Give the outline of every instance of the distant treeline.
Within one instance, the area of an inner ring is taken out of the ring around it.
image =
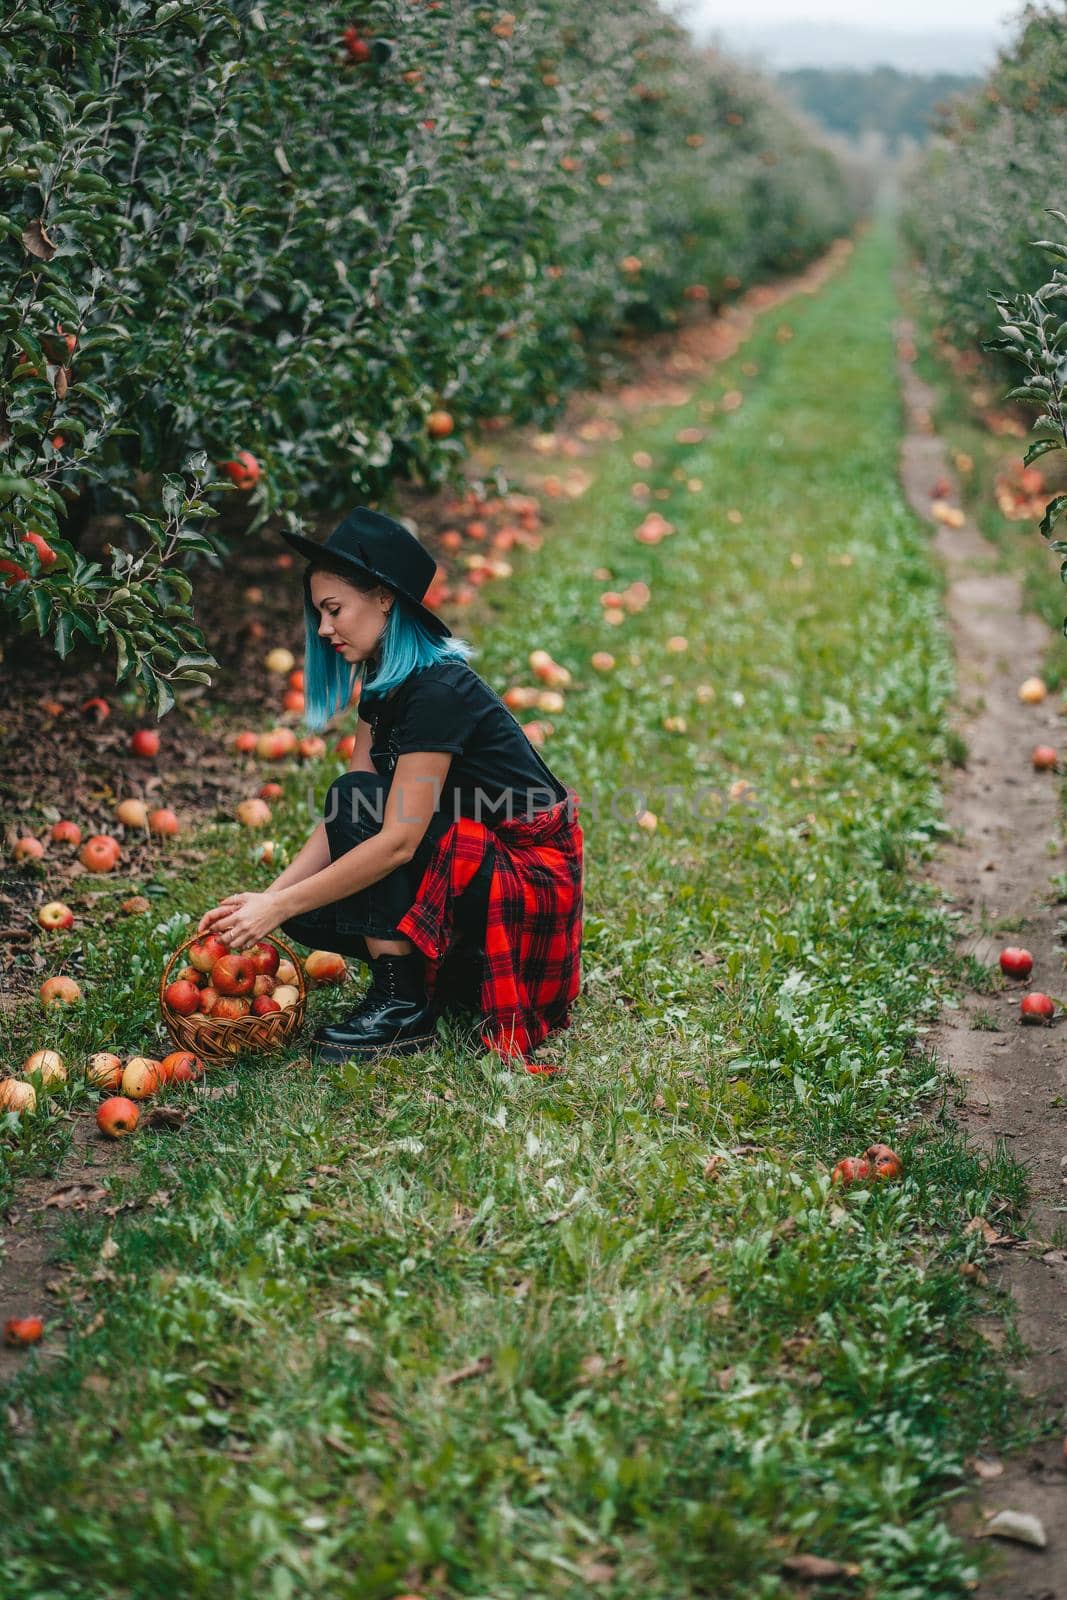
[[[897,149],[902,138],[925,142],[940,120],[940,110],[952,97],[969,92],[978,81],[972,77],[943,73],[930,76],[903,72],[887,65],[868,70],[803,68],[780,72],[777,80],[794,103],[829,130],[855,141],[872,132],[883,134],[891,151]]]

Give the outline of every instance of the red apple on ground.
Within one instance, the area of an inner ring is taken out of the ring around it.
[[[32,1053],[24,1062],[21,1071],[26,1078],[39,1072],[44,1087],[49,1088],[67,1081],[67,1069],[62,1057],[58,1052],[46,1048]]]
[[[865,1180],[870,1176],[870,1168],[868,1162],[862,1158],[848,1157],[838,1162],[831,1173],[831,1181],[839,1183],[846,1188],[853,1182]]]
[[[150,909],[151,903],[146,896],[133,896],[121,903],[121,910],[128,915],[142,914]]]
[[[289,673],[288,682],[289,688],[303,692],[305,687],[304,676],[303,670],[299,669],[295,669]]]
[[[893,1179],[900,1177],[903,1172],[903,1164],[900,1157],[887,1145],[879,1143],[870,1145],[863,1154],[869,1166],[870,1175],[878,1180]]]
[[[43,1335],[44,1325],[40,1317],[32,1316],[28,1317],[10,1319],[5,1322],[4,1331],[5,1344],[14,1347],[23,1347],[39,1342]]]
[[[121,1082],[122,1093],[132,1100],[140,1100],[148,1097],[157,1092],[162,1082],[160,1062],[152,1058],[133,1057],[126,1065],[123,1071]]]
[[[40,985],[39,996],[42,1004],[45,1008],[59,1004],[65,1005],[75,1003],[82,999],[82,991],[75,980],[64,976],[55,976],[47,979]]]
[[[37,919],[40,926],[51,931],[70,928],[74,921],[73,913],[68,906],[61,902],[49,902],[41,907],[38,912]]]
[[[313,951],[305,958],[304,965],[305,973],[309,979],[318,984],[330,984],[342,982],[347,975],[347,968],[343,957],[338,953],[327,951]]]
[[[88,1061],[86,1067],[86,1080],[93,1087],[110,1090],[118,1088],[121,1083],[123,1068],[120,1057],[110,1052],[96,1052]]]
[[[164,995],[165,1003],[181,1016],[189,1015],[198,1010],[200,1005],[200,991],[197,985],[184,979],[179,979],[167,986]]]
[[[281,784],[273,781],[268,781],[261,786],[258,792],[258,798],[264,801],[269,801],[276,800],[282,797],[284,791]]]
[[[233,741],[234,748],[240,753],[252,753],[257,749],[258,735],[252,731],[246,730],[237,734]]]
[[[20,1113],[33,1112],[36,1108],[36,1092],[32,1084],[16,1078],[7,1078],[0,1081],[0,1112],[11,1112]]]
[[[1007,947],[1001,951],[999,958],[999,964],[1005,975],[1012,978],[1023,979],[1028,978],[1033,966],[1033,958],[1030,952],[1020,947]]]
[[[178,1051],[169,1054],[161,1061],[165,1082],[187,1082],[196,1080],[204,1075],[204,1062],[192,1052]]]
[[[13,847],[13,855],[18,862],[33,859],[40,859],[45,854],[45,848],[42,842],[34,836],[23,836],[18,839]]]
[[[353,733],[341,737],[334,746],[334,750],[336,754],[346,759],[351,759],[355,750],[356,737]]]
[[[139,1109],[132,1099],[122,1096],[113,1096],[103,1101],[97,1110],[96,1121],[100,1132],[110,1138],[121,1138],[133,1132],[139,1121]]]
[[[107,701],[101,697],[92,697],[84,702],[80,708],[82,713],[94,716],[99,723],[105,720],[110,716],[110,708]]]
[[[1050,997],[1041,992],[1031,992],[1023,997],[1020,1006],[1021,1018],[1022,1022],[1050,1022],[1054,1016],[1055,1008],[1054,1003]]]
[[[227,954],[216,961],[211,970],[210,980],[212,985],[221,996],[243,996],[251,993],[254,987],[256,968],[248,956],[237,954]]]
[[[301,739],[298,745],[298,752],[302,759],[320,759],[326,754],[327,748],[325,740],[315,734]]]
[[[1057,765],[1057,753],[1054,747],[1046,745],[1039,745],[1034,748],[1032,754],[1032,764],[1034,769],[1038,771],[1055,770]]]
[[[158,732],[153,729],[138,729],[133,734],[130,741],[130,750],[134,755],[144,758],[153,758],[159,753],[160,739]]]
[[[71,844],[77,846],[81,843],[82,835],[80,827],[71,820],[62,820],[55,823],[50,831],[50,836],[53,841]]]
[[[285,711],[292,713],[303,713],[305,706],[305,698],[303,692],[289,689],[283,695],[282,704]]]
[[[207,933],[200,939],[193,942],[189,949],[189,961],[200,973],[208,974],[216,962],[228,953],[227,948],[217,936]]]
[[[166,808],[159,808],[150,813],[148,819],[148,825],[151,832],[159,836],[174,836],[180,831],[180,822],[173,810]]]
[[[110,835],[94,835],[85,841],[79,852],[79,859],[88,871],[95,873],[105,873],[113,870],[120,857],[120,844]]]

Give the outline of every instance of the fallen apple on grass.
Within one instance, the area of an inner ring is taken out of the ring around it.
[[[258,798],[264,801],[270,801],[280,799],[284,792],[281,784],[274,781],[268,781],[261,786],[258,792]]]
[[[39,1316],[22,1317],[6,1320],[4,1327],[4,1341],[10,1347],[27,1347],[40,1341],[43,1336],[44,1322]]]
[[[86,1064],[86,1081],[91,1087],[110,1090],[118,1088],[121,1084],[123,1065],[120,1057],[110,1052],[96,1052]]]
[[[125,1096],[113,1096],[104,1100],[97,1109],[96,1116],[97,1126],[101,1133],[110,1138],[122,1138],[133,1132],[139,1121],[139,1109],[132,1099]]]
[[[13,847],[13,854],[16,861],[36,860],[42,858],[45,853],[45,848],[42,842],[34,836],[23,836],[17,839]]]
[[[146,896],[132,896],[123,901],[120,908],[124,914],[131,915],[142,914],[151,909],[151,903]]]
[[[123,1095],[132,1100],[141,1100],[149,1097],[158,1091],[162,1082],[161,1063],[153,1058],[134,1057],[126,1063],[122,1073],[121,1084]]]
[[[238,753],[252,753],[256,751],[259,735],[249,730],[240,732],[234,737],[233,746]]]
[[[121,850],[118,840],[109,835],[93,835],[84,842],[79,851],[79,861],[89,872],[102,874],[113,870],[120,858]]]
[[[1029,976],[1033,966],[1033,958],[1030,952],[1020,947],[1007,947],[1000,952],[999,961],[1000,968],[1008,977],[1016,979],[1024,979]]]
[[[178,1083],[200,1080],[204,1073],[204,1062],[192,1052],[178,1051],[169,1054],[162,1059],[161,1066],[164,1076],[164,1081]]]
[[[71,820],[61,820],[52,825],[50,836],[53,842],[68,843],[76,847],[81,844],[82,834],[80,827]]]
[[[269,672],[277,674],[289,674],[295,667],[295,658],[291,651],[283,647],[276,647],[269,651],[264,660],[264,664]]]
[[[48,1049],[42,1049],[31,1054],[24,1062],[21,1069],[22,1074],[26,1079],[39,1074],[42,1088],[50,1090],[66,1082],[68,1076],[66,1064],[58,1052]]]
[[[181,826],[178,817],[170,808],[160,808],[149,813],[148,820],[149,831],[160,837],[173,836],[178,834]]]
[[[257,828],[266,826],[270,824],[272,817],[271,811],[265,800],[258,798],[250,798],[240,802],[236,809],[236,818],[240,825],[249,828]]]
[[[1024,703],[1031,704],[1039,703],[1045,699],[1048,691],[1044,680],[1037,676],[1031,676],[1024,680],[1017,692],[1019,700]]]
[[[21,1079],[7,1078],[0,1081],[0,1112],[31,1113],[36,1110],[37,1098],[33,1085]]]
[[[336,952],[318,950],[310,952],[304,961],[305,974],[311,982],[320,985],[333,984],[343,982],[347,975],[347,968],[344,958]]]
[[[116,804],[115,813],[117,820],[127,827],[145,828],[148,823],[148,809],[144,802],[135,798],[127,798]]]
[[[46,979],[40,986],[39,997],[45,1010],[52,1006],[74,1004],[82,999],[82,992],[76,981],[66,976],[56,976]]]
[[[52,931],[69,929],[74,924],[74,917],[70,908],[64,903],[56,901],[47,903],[38,909],[37,920],[42,928]]]
[[[278,727],[261,733],[257,738],[256,753],[261,759],[273,761],[280,760],[293,753],[297,747],[296,736],[291,729]]]
[[[1057,753],[1054,747],[1046,745],[1039,745],[1034,748],[1032,754],[1032,764],[1035,771],[1046,771],[1055,770],[1057,766]]]

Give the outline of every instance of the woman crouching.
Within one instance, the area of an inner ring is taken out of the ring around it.
[[[306,646],[304,671],[307,725],[319,730],[358,693],[358,729],[349,770],[329,786],[324,816],[294,859],[265,892],[235,892],[200,918],[199,934],[211,932],[231,948],[241,949],[279,929],[301,944],[357,957],[370,966],[371,980],[362,1002],[349,1016],[315,1031],[311,1048],[321,1060],[338,1061],[420,1051],[436,1039],[436,1018],[448,1012],[476,1014],[482,1044],[521,1065],[550,1033],[569,1025],[571,1005],[579,991],[583,906],[583,836],[577,817],[578,796],[553,774],[495,691],[468,664],[474,651],[421,602],[437,569],[432,557],[404,525],[379,512],[357,506],[322,544],[284,532],[281,537],[309,560],[303,575]]]

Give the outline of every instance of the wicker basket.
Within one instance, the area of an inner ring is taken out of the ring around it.
[[[160,1007],[164,1022],[177,1048],[193,1053],[212,1065],[222,1065],[241,1052],[272,1052],[299,1032],[303,1025],[306,1007],[307,985],[300,960],[286,941],[274,934],[266,941],[274,945],[282,956],[290,960],[297,973],[298,999],[291,1007],[261,1016],[249,1015],[233,1019],[219,1018],[196,1013],[189,1016],[179,1014],[166,1004],[164,996],[176,964],[186,965],[183,955],[201,936],[195,933],[179,946],[167,963],[160,981],[159,993]]]

